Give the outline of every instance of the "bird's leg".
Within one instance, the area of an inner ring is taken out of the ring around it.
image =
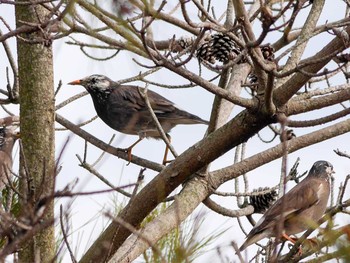
[[[124,150],[126,151],[128,155],[128,159],[129,163],[128,164],[130,163],[132,158],[131,155],[132,150],[134,146],[135,146],[142,140],[144,139],[140,137],[137,141],[127,148]]]
[[[284,238],[288,240],[294,244],[298,241],[297,240],[296,238],[293,238],[284,233],[282,236]]]
[[[292,243],[293,243],[293,246],[297,241],[298,239],[297,238],[293,238],[284,233],[282,236],[284,238]],[[301,245],[298,249],[298,254],[299,256],[302,255],[302,250]]]
[[[169,148],[167,144],[165,150],[165,151],[162,164],[165,165],[170,162],[172,161],[167,160],[167,156],[169,151]],[[170,143],[171,143],[171,136],[168,134],[166,134],[167,137]]]

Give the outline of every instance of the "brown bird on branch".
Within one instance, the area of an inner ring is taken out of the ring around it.
[[[290,236],[304,231],[311,227],[324,215],[328,202],[330,191],[330,179],[333,173],[334,173],[332,164],[326,161],[316,161],[309,172],[308,176],[273,204],[264,214],[247,236],[246,240],[240,248],[240,251],[264,238],[275,237],[278,230],[279,223],[283,220],[281,237],[282,237],[294,243],[297,242],[288,236]]]
[[[81,85],[88,91],[92,98],[97,115],[109,126],[115,130],[125,134],[138,135],[139,139],[126,149],[129,161],[131,161],[131,154],[132,148],[144,138],[151,137],[160,140],[161,136],[147,107],[145,100],[140,93],[141,88],[136,86],[128,85],[121,85],[102,75],[95,74],[82,79],[73,81],[67,84],[74,85]],[[176,107],[174,103],[168,100],[155,92],[148,90],[147,96],[153,110],[166,135],[170,139],[168,132],[177,125],[182,124],[208,124],[208,122],[197,116],[180,109]],[[163,160],[164,165],[167,161],[167,156],[168,148],[167,146]]]

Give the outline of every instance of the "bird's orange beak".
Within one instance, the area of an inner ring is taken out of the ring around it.
[[[80,85],[81,84],[81,80],[76,80],[71,82],[67,83],[70,85]]]

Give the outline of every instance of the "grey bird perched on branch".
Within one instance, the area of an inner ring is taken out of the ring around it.
[[[14,130],[18,127],[12,126],[2,126],[4,127],[0,127],[0,192],[4,189],[8,182],[12,177],[12,150],[15,142],[19,137],[19,133]]]
[[[240,248],[240,251],[264,238],[275,237],[278,230],[279,223],[283,220],[282,225],[282,231],[281,236],[295,243],[295,240],[288,236],[299,233],[308,229],[320,219],[324,215],[328,202],[330,191],[330,179],[332,174],[334,173],[332,164],[326,161],[316,161],[309,172],[308,176],[278,200],[269,208],[247,236],[246,240]]]
[[[144,99],[139,92],[140,87],[129,85],[121,85],[102,75],[95,74],[82,79],[73,81],[67,84],[74,85],[81,85],[89,92],[92,98],[97,115],[110,127],[122,133],[134,135],[138,135],[139,139],[127,149],[129,161],[131,161],[131,149],[144,138],[149,137],[159,139],[161,136],[155,125]],[[165,133],[170,137],[167,133],[175,126],[181,124],[208,124],[208,122],[197,116],[180,109],[176,107],[174,103],[168,100],[155,92],[148,89],[147,96],[153,110]],[[166,157],[167,149],[162,163],[166,163]]]

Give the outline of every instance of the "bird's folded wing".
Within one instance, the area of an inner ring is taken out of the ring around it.
[[[252,231],[253,233],[249,233],[253,235],[273,226],[277,222],[281,219],[283,214],[284,220],[288,219],[298,214],[317,203],[319,199],[317,193],[317,186],[316,182],[312,179],[307,179],[307,181],[301,183],[296,186],[273,204],[267,212],[263,216],[258,222]]]
[[[142,98],[139,92],[138,87],[134,86],[126,86],[118,89],[116,91],[121,93],[123,100],[124,101],[120,102],[129,108],[133,108],[137,111],[148,111],[144,98]],[[162,96],[148,89],[147,94],[148,99],[153,110],[156,114],[159,113],[168,112],[174,110],[174,104]]]

